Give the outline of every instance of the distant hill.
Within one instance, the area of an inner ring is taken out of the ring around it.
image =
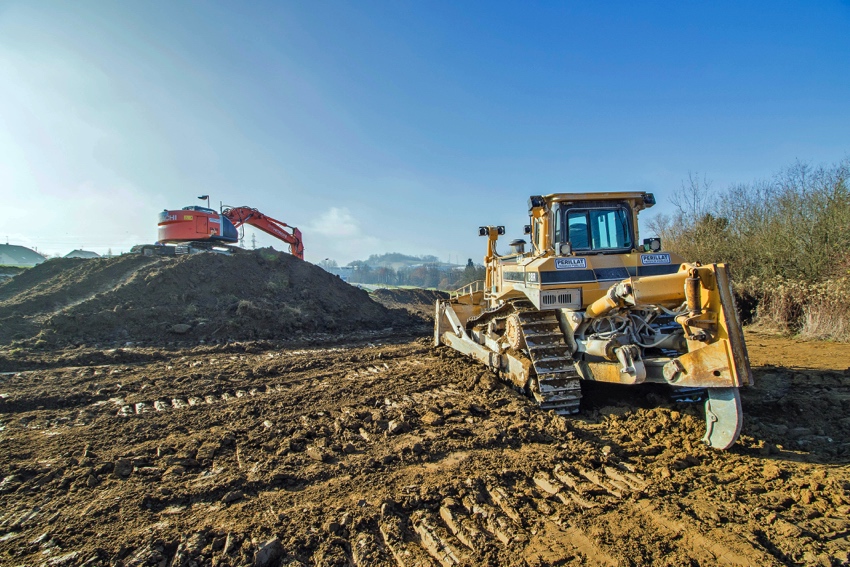
[[[434,264],[441,263],[437,257],[432,255],[415,256],[394,252],[396,253],[374,254],[370,255],[366,260],[350,262],[350,266],[355,266],[365,265],[374,268],[378,268],[382,267],[389,268],[398,269],[402,267],[413,266],[425,264]]]

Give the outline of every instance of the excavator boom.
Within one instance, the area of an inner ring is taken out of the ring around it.
[[[304,247],[300,230],[266,215],[255,208],[242,206],[238,207],[228,207],[223,210],[222,215],[226,218],[238,229],[243,225],[247,224],[265,232],[289,244],[292,255],[303,260]],[[290,229],[290,232],[285,229]]]

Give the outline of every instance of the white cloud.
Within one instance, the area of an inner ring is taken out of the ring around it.
[[[378,238],[366,233],[363,229],[360,222],[347,208],[332,207],[318,216],[302,229],[308,258],[315,263],[325,258],[331,258],[343,265],[355,259],[364,259],[369,255],[383,250],[382,241]]]

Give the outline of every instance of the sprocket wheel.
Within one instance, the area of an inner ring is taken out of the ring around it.
[[[525,347],[525,342],[519,317],[515,312],[507,317],[505,324],[505,338],[509,347],[515,351],[519,351]]]

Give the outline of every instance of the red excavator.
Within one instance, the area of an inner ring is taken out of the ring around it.
[[[158,240],[156,245],[145,245],[134,247],[134,251],[148,255],[159,254],[176,254],[208,250],[236,250],[228,245],[239,241],[238,229],[247,224],[265,232],[287,243],[293,256],[303,260],[304,247],[300,230],[266,215],[254,208],[245,206],[237,207],[224,207],[221,213],[209,208],[197,206],[189,206],[179,210],[164,210],[159,214],[158,231]],[[177,246],[165,246],[171,244]]]

